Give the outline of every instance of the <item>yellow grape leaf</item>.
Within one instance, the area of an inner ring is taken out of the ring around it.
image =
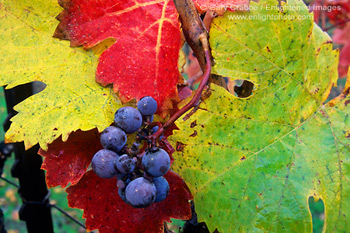
[[[95,82],[95,72],[97,64],[97,56],[92,51],[88,51],[78,48],[69,48],[69,42],[55,39],[52,36],[59,22],[54,18],[62,11],[56,0],[28,0],[8,1],[0,0],[0,86],[7,85],[6,89],[34,81],[40,81],[46,84],[46,88],[41,92],[30,97],[16,106],[15,110],[19,112],[12,120],[11,127],[5,136],[7,142],[15,142],[24,141],[25,147],[29,148],[38,143],[45,151],[48,145],[61,135],[64,142],[70,133],[79,129],[86,131],[97,127],[99,131],[109,126],[113,121],[113,113],[120,107],[120,103],[110,88],[104,88]]]
[[[177,150],[173,155],[174,161],[171,168],[183,177],[193,194],[198,221],[205,221],[211,233],[216,229],[221,233],[256,232],[312,232],[312,220],[308,203],[308,197],[322,198],[325,205],[325,219],[324,232],[350,232],[350,81],[348,81],[343,94],[328,103],[324,102],[337,79],[338,51],[333,50],[333,46],[329,36],[313,23],[312,15],[301,0],[289,0],[282,13],[278,9],[278,2],[273,0],[260,0],[259,3],[251,2],[251,12],[228,13],[214,20],[210,32],[210,42],[215,63],[213,72],[233,80],[246,79],[254,84],[253,94],[246,98],[238,98],[219,86],[211,85],[211,95],[201,103],[197,111],[186,122],[180,119],[176,123],[179,128],[169,139]]]

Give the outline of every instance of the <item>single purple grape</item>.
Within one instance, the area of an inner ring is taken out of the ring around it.
[[[157,103],[154,98],[153,98],[150,96],[145,96],[138,101],[137,106],[138,109],[143,116],[149,116],[155,114],[157,110]]]
[[[115,152],[119,152],[125,145],[127,141],[127,137],[124,131],[121,129],[117,127],[111,126],[109,126],[102,132],[100,137],[100,141],[103,147],[103,148],[111,150]]]
[[[151,130],[151,134],[153,134],[157,132],[159,128],[159,126],[154,126]]]
[[[161,149],[159,149],[155,151],[148,151],[143,155],[142,160],[142,166],[145,171],[152,176],[155,177],[164,176],[162,175],[166,174],[170,167],[170,158],[168,154],[165,150]]]
[[[125,195],[127,202],[135,208],[143,208],[147,207],[153,203],[155,199],[156,195],[156,188],[154,184],[148,180],[142,177],[139,177],[128,184],[125,190]]]
[[[131,173],[134,169],[136,165],[136,161],[133,158],[126,154],[123,155],[116,159],[115,164],[115,165],[117,169],[120,173],[125,174]]]
[[[155,203],[163,201],[168,196],[169,190],[169,185],[167,181],[164,177],[160,176],[162,177],[157,177],[153,179],[153,182],[156,187],[157,193],[156,191],[156,196]]]
[[[118,193],[121,198],[125,203],[129,204],[126,198],[125,193],[125,187],[124,189],[118,188]]]
[[[142,116],[140,112],[135,108],[127,106],[119,109],[117,111],[114,118],[115,124],[123,130],[126,132],[124,133],[130,134],[135,132],[141,127],[142,123]]]
[[[117,173],[117,170],[115,169],[114,162],[118,156],[118,154],[110,150],[104,149],[100,149],[94,156],[91,163],[92,169],[99,177],[104,178],[110,178],[114,177]]]
[[[151,134],[154,134],[158,131],[159,127],[158,126],[154,126],[151,130]],[[163,137],[163,134],[161,134],[159,138],[160,141]]]

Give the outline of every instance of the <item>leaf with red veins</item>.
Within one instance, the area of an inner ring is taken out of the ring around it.
[[[79,181],[86,171],[90,163],[93,156],[98,150],[103,149],[99,142],[99,134],[96,129],[86,132],[78,131],[71,134],[66,142],[62,142],[61,137],[50,144],[47,151],[40,149],[39,154],[45,157],[41,168],[47,171],[46,176],[46,182],[48,187],[51,188],[60,185],[64,188],[70,183],[75,185]]]
[[[163,222],[166,221],[170,222],[170,218],[187,219],[191,218],[191,211],[189,202],[192,198],[188,188],[182,179],[175,173],[170,171],[164,176],[167,180],[170,186],[169,196],[163,201],[158,203],[153,203],[150,207],[140,209],[134,208],[127,204],[119,197],[116,184],[117,180],[115,178],[109,179],[104,179],[100,178],[92,171],[88,171],[79,182],[78,184],[71,186],[66,190],[68,194],[67,198],[70,207],[83,209],[84,213],[83,217],[86,218],[86,227],[88,231],[99,229],[100,233],[122,232],[129,233],[163,233]]]
[[[125,102],[134,98],[139,99],[145,96],[152,96],[158,103],[158,112],[173,108],[171,99],[177,96],[176,86],[179,80],[178,61],[181,39],[180,27],[176,10],[172,0],[125,0],[121,1],[113,0],[64,0],[59,3],[65,9],[58,17],[60,23],[55,32],[55,36],[64,39],[70,39],[72,47],[82,45],[88,49],[109,38],[113,38],[117,41],[100,55],[96,73],[96,81],[105,86],[113,83],[115,93],[119,91],[119,97]]]

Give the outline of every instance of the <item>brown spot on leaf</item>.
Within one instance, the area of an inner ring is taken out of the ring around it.
[[[246,156],[244,156],[239,159],[242,161],[246,159]]]
[[[182,152],[183,151],[185,146],[187,145],[180,142],[177,142],[176,145],[176,151],[178,151]]]
[[[267,46],[266,48],[268,52],[271,52],[270,48]]]
[[[328,118],[328,115],[322,110],[320,110],[320,113],[326,118]],[[332,107],[332,106],[331,105],[331,107]]]
[[[198,134],[196,130],[194,130],[194,132],[190,135],[188,136],[190,137],[194,137],[198,135],[196,134]]]
[[[204,100],[210,97],[211,95],[212,94],[210,89],[208,89],[208,90],[202,93],[201,99]]]
[[[350,100],[346,100],[345,102],[345,106],[348,106],[346,105],[350,104]]]
[[[350,133],[348,132],[345,137],[348,138],[350,138]]]
[[[346,96],[350,94],[350,87],[347,87],[347,84],[343,91],[343,94]]]
[[[197,124],[196,120],[192,122],[190,126],[190,128],[193,128],[198,125]]]

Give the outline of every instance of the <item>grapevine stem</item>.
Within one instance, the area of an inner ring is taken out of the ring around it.
[[[149,137],[152,141],[152,145],[155,145],[156,141],[164,131],[172,125],[173,125],[176,120],[193,107],[195,107],[198,103],[200,99],[202,93],[209,79],[211,71],[211,55],[209,49],[208,41],[206,36],[207,35],[203,34],[199,36],[199,38],[202,44],[205,56],[206,62],[206,67],[205,72],[203,76],[203,78],[195,94],[189,103],[188,103],[171,117],[158,131]]]
[[[201,68],[204,72],[206,65],[206,60],[203,48],[204,45],[200,39],[200,37],[205,35],[208,39],[208,33],[204,25],[192,0],[173,0],[181,22],[181,26],[183,34],[188,44],[192,49],[199,63]],[[208,43],[205,44],[208,45]]]

